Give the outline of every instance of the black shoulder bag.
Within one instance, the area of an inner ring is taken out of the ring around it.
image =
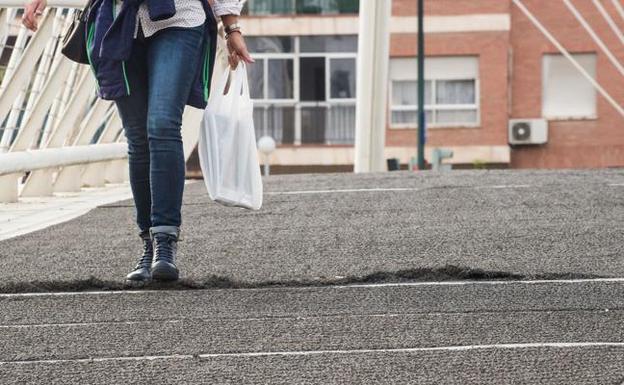
[[[73,20],[63,38],[61,53],[71,60],[78,63],[85,64],[89,64],[87,52],[86,35],[87,37],[87,18],[93,1],[91,0],[83,10],[79,10],[74,13]]]

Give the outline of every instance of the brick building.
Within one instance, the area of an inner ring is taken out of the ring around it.
[[[436,147],[452,148],[455,154],[452,163],[466,167],[477,166],[523,168],[624,167],[624,118],[559,52],[510,0],[425,0],[426,72],[427,152]],[[271,161],[275,170],[352,169],[355,125],[355,91],[358,21],[358,0],[249,0],[243,23],[252,52],[259,61],[251,70],[257,134],[273,136],[280,144]],[[386,157],[397,157],[405,164],[416,151],[417,1],[413,0],[393,0],[386,147]],[[522,0],[524,4],[618,103],[624,102],[624,78],[562,1]],[[624,46],[592,1],[572,0],[573,4],[619,61],[624,61]],[[536,145],[509,145],[509,119],[540,119],[548,121],[548,143]],[[624,19],[611,1],[601,0],[604,9],[620,30],[624,32]]]

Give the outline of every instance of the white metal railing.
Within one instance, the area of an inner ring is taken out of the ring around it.
[[[112,160],[123,159],[127,156],[127,146],[123,143],[112,143],[108,144],[76,146],[64,148],[54,148],[6,153],[2,155],[2,161],[0,164],[0,176],[9,175],[19,173],[50,168],[52,166],[57,167],[72,166]]]
[[[76,8],[82,8],[88,0],[48,0],[48,7],[40,18],[38,31],[34,34],[22,26],[17,10],[25,5],[27,0],[0,0],[0,56],[10,55],[7,63],[0,63],[5,69],[0,85],[0,203],[18,201],[20,197],[49,196],[57,193],[77,191],[86,186],[102,186],[127,180],[127,148],[124,135],[120,135],[122,129],[121,122],[113,103],[96,98],[94,77],[88,67],[71,62],[60,54],[61,39],[72,18]],[[187,160],[196,143],[202,110],[187,108],[184,115],[182,131]]]
[[[60,54],[61,38],[75,12],[73,8],[85,6],[86,0],[52,0],[48,2],[49,6],[40,19],[38,32],[32,33],[22,26],[17,10],[25,1],[0,1],[0,39],[2,54],[10,53],[0,88],[0,160],[0,202],[18,201],[18,197],[51,195],[57,192],[77,191],[86,185],[101,186],[111,182],[122,182],[125,178],[126,143],[116,143],[121,124],[110,102],[99,100],[95,102],[95,84],[87,67],[73,63]],[[104,130],[95,144],[90,143],[97,131],[104,126]]]

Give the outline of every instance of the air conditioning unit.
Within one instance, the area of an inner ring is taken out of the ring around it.
[[[509,143],[513,145],[526,145],[545,144],[548,140],[548,124],[547,120],[541,119],[513,119],[509,121]]]

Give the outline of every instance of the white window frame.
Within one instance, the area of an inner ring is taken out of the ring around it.
[[[555,53],[546,53],[542,55],[541,94],[541,112],[542,118],[551,121],[583,121],[588,120],[590,121],[598,119],[598,93],[595,88],[591,85],[593,104],[593,113],[583,114],[550,113],[546,105],[547,86],[546,81],[546,63],[547,57],[556,57],[572,66],[563,55]],[[594,72],[594,77],[597,77],[598,67],[598,56],[593,52],[584,53],[570,53],[577,60],[583,57],[592,58],[594,67],[592,70],[585,68],[589,73]],[[576,72],[578,76],[578,81],[583,82],[587,82],[580,72]],[[575,67],[573,71],[578,71]]]
[[[289,13],[279,13],[271,14],[273,13],[261,14],[253,14],[252,12],[251,16],[256,16],[261,15],[261,16],[282,15],[304,15],[306,14],[298,13],[297,10],[297,0],[290,0],[291,8],[293,11]],[[329,15],[340,14],[337,12],[322,12],[318,14],[311,14],[314,15]]]
[[[290,0],[293,12],[289,13],[278,13],[274,14],[270,13],[259,13],[261,14],[250,13],[251,16],[263,16],[282,15],[293,15],[297,14],[296,9],[296,0]]]
[[[473,128],[481,126],[480,107],[480,83],[479,79],[457,78],[438,78],[436,79],[425,79],[432,82],[431,93],[433,104],[425,104],[425,112],[432,112],[432,122],[426,122],[426,128]],[[437,104],[437,81],[475,81],[475,104]],[[392,99],[394,82],[407,81],[417,81],[417,79],[404,79],[400,80],[391,80],[389,85],[390,105],[390,114],[389,118],[390,124],[390,128],[395,129],[417,128],[418,122],[410,123],[393,123],[392,116],[392,112],[411,111],[418,113],[418,105],[394,105]],[[465,110],[476,111],[476,122],[441,123],[437,123],[437,115],[438,111],[467,111]]]
[[[425,103],[425,111],[432,113],[432,122],[426,124],[427,128],[439,129],[458,128],[477,128],[481,126],[481,113],[479,57],[472,55],[461,55],[457,56],[428,57],[425,65],[431,69],[425,71],[426,81],[431,81],[431,97],[432,103]],[[388,120],[390,129],[416,129],[419,121],[407,123],[393,123],[392,112],[407,111],[418,112],[418,105],[393,105],[393,89],[395,81],[418,81],[416,68],[417,57],[411,58],[390,58],[393,59],[413,61],[414,67],[403,67],[400,76],[391,73],[389,79],[388,107],[389,115]],[[437,84],[441,81],[475,81],[475,102],[471,104],[437,104]],[[471,110],[476,112],[476,120],[473,122],[437,123],[437,112],[442,111],[462,111]],[[460,72],[448,70],[448,61],[453,59],[462,60],[470,59]],[[469,63],[473,63],[477,67],[472,67]],[[474,70],[474,75],[469,74]],[[433,63],[429,60],[438,61]]]
[[[263,98],[259,99],[252,99],[258,103],[271,103],[275,104],[286,103],[294,103],[299,99],[298,90],[299,86],[298,82],[299,80],[297,75],[298,65],[295,53],[261,53],[252,55],[256,61],[260,60],[264,60],[263,75],[264,87],[263,94]],[[293,60],[293,98],[268,99],[268,92],[269,88],[268,83],[269,78],[268,73],[268,64],[269,60],[276,60],[274,59],[283,60]]]
[[[269,53],[251,53],[252,57],[257,60],[265,60],[263,72],[264,82],[263,99],[253,99],[254,106],[266,108],[271,105],[291,106],[295,108],[295,124],[294,145],[301,145],[302,132],[301,109],[307,107],[324,107],[328,109],[333,105],[352,106],[356,106],[356,98],[331,98],[331,78],[330,63],[332,59],[351,59],[355,60],[357,74],[357,52],[300,52],[300,36],[293,36],[293,42],[294,44],[292,52]],[[300,58],[305,58],[308,57],[325,58],[325,90],[326,100],[322,101],[301,101],[300,94]],[[293,98],[289,99],[268,99],[268,61],[271,59],[293,59]]]
[[[355,68],[356,72],[355,75],[357,76],[357,53],[332,53],[326,55],[325,59],[326,73],[326,96],[327,102],[339,104],[356,104],[356,97],[348,98],[332,98],[331,91],[331,59],[353,59],[355,62]]]

